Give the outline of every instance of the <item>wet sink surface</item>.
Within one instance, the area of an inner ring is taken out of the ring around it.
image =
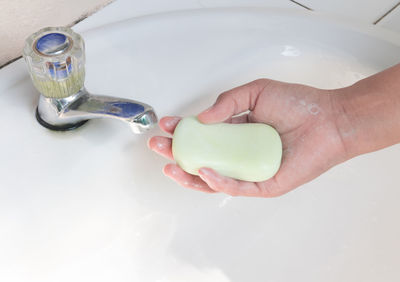
[[[0,141],[1,164],[0,169],[0,280],[7,281],[312,281],[396,281],[400,279],[399,207],[400,183],[398,172],[399,146],[356,158],[331,170],[316,180],[289,194],[275,199],[234,198],[224,195],[209,195],[181,188],[162,175],[161,169],[166,161],[148,150],[145,143],[149,137],[161,132],[157,129],[145,135],[133,135],[127,126],[117,121],[95,120],[73,132],[55,133],[42,128],[33,117],[38,95],[29,79],[22,60],[0,70],[0,97],[2,137]],[[131,98],[153,105],[159,116],[170,114],[191,115],[210,105],[220,92],[257,78],[264,77],[328,88],[345,86],[396,63],[400,55],[400,42],[381,29],[352,26],[304,13],[273,9],[215,9],[162,14],[134,19],[103,27],[84,33],[87,53],[87,70],[86,87],[93,93]]]

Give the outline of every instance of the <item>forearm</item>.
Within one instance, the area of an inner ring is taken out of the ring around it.
[[[384,71],[365,79],[349,87],[338,90],[334,94],[336,109],[336,121],[338,130],[343,142],[345,150],[349,158],[362,154],[378,150],[400,142],[400,64],[399,64]]]

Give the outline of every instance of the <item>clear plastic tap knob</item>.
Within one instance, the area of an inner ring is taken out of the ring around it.
[[[61,27],[48,27],[38,31],[27,38],[23,53],[24,58],[26,62],[34,85],[40,93],[49,98],[64,98],[76,93],[83,88],[85,75],[85,49],[84,42],[81,36],[73,31],[69,28]]]

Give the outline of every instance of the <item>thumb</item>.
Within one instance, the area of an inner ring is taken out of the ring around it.
[[[250,110],[250,111],[254,109],[258,97],[271,80],[264,79],[260,79],[238,87],[223,93],[218,97],[216,101],[211,107],[204,111],[200,113],[197,117],[201,123],[216,123],[226,121],[234,115]]]

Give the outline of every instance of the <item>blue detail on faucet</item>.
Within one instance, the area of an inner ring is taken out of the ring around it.
[[[43,36],[37,40],[36,45],[36,50],[45,55],[50,56],[55,56],[62,53],[69,48],[70,41],[67,36],[61,33],[50,33]],[[55,62],[47,62],[46,65],[50,75],[54,79],[62,79],[68,77],[71,72],[72,68],[71,62],[71,58],[67,57],[65,61]]]
[[[46,55],[50,55],[57,51],[58,50],[64,50],[67,46],[68,48],[67,41],[67,36],[63,34],[59,33],[50,33],[43,36],[39,39],[37,41],[36,45],[36,49],[40,52]]]
[[[54,63],[47,62],[46,65],[50,74],[53,79],[61,79],[65,78],[71,73],[72,67],[70,58],[68,57],[66,62],[62,63],[58,62],[54,62]]]
[[[144,112],[144,106],[130,102],[109,102],[103,109],[99,111],[96,111],[96,113],[112,115],[125,118],[132,117]]]

